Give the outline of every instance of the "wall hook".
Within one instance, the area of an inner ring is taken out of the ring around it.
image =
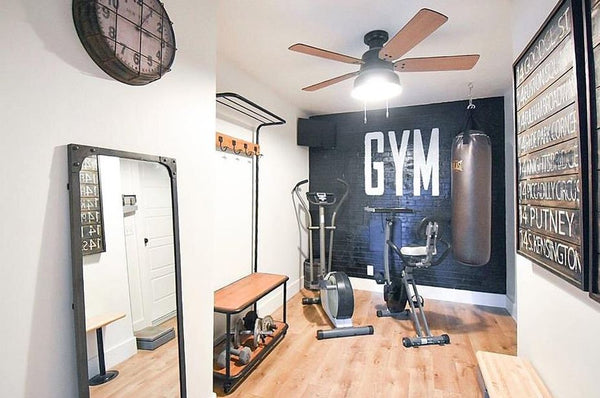
[[[226,146],[222,145],[223,141],[223,137],[221,136],[218,137],[219,146],[220,150],[224,152],[228,150],[229,148]]]
[[[232,150],[234,154],[239,155],[242,151],[242,149],[236,151],[236,146],[237,142],[236,140],[232,140]]]
[[[255,153],[252,151],[248,152],[248,144],[246,143],[244,143],[244,151],[246,156],[250,157]]]

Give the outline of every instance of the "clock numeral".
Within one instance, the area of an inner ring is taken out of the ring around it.
[[[110,11],[107,7],[103,6],[102,7],[102,14],[104,18],[108,19],[110,16]]]
[[[139,65],[140,61],[140,55],[139,53],[135,53],[133,59],[135,64],[138,65]]]
[[[110,26],[109,29],[109,37],[112,39],[116,39],[116,28],[114,26]]]
[[[148,56],[148,58],[147,62],[148,66],[152,67],[153,63],[153,59],[152,56]]]
[[[124,45],[122,45],[121,54],[124,55],[126,50],[126,46]]]
[[[112,6],[116,9],[120,8],[119,7],[119,0],[108,0],[108,4]]]
[[[161,35],[163,31],[163,26],[161,22],[160,22],[158,23],[157,24],[157,33],[158,31]]]
[[[161,52],[160,50],[156,52],[156,57],[157,59],[161,59]]]

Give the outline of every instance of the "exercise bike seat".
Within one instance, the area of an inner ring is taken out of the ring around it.
[[[427,251],[428,247],[426,246],[405,246],[400,249],[400,251],[403,255],[407,256],[416,257],[423,257],[427,255]]]
[[[426,225],[424,235],[426,242],[424,246],[406,246],[399,248],[391,241],[387,241],[387,243],[401,258],[406,266],[410,267],[425,268],[431,266],[440,264],[447,255],[450,248],[450,245],[442,239],[438,239],[438,233],[439,227],[437,222],[425,217],[421,224]],[[438,256],[437,246],[438,244],[438,240],[445,246],[445,250]]]

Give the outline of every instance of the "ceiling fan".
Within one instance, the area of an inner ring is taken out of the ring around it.
[[[446,16],[435,11],[423,8],[413,18],[388,41],[388,32],[381,30],[375,30],[368,33],[364,36],[364,43],[370,48],[363,55],[361,59],[300,43],[290,46],[289,50],[350,64],[360,65],[360,70],[329,79],[303,88],[302,90],[312,92],[340,82],[356,76],[352,96],[366,101],[374,99],[388,99],[400,93],[401,88],[398,76],[395,72],[453,71],[458,70],[468,70],[474,67],[479,59],[479,54],[410,58],[399,59],[431,34],[448,20]]]

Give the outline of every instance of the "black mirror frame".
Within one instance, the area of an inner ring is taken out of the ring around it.
[[[85,315],[82,247],[80,207],[80,184],[79,173],[85,158],[92,155],[99,155],[159,163],[167,168],[171,182],[171,190],[174,246],[175,274],[177,314],[177,324],[180,394],[181,398],[186,398],[186,383],[183,324],[183,310],[180,248],[176,175],[176,161],[172,158],[88,146],[76,144],[67,144],[68,158],[70,222],[73,295],[74,326],[76,349],[78,390],[80,398],[89,398],[90,394],[88,380]]]

